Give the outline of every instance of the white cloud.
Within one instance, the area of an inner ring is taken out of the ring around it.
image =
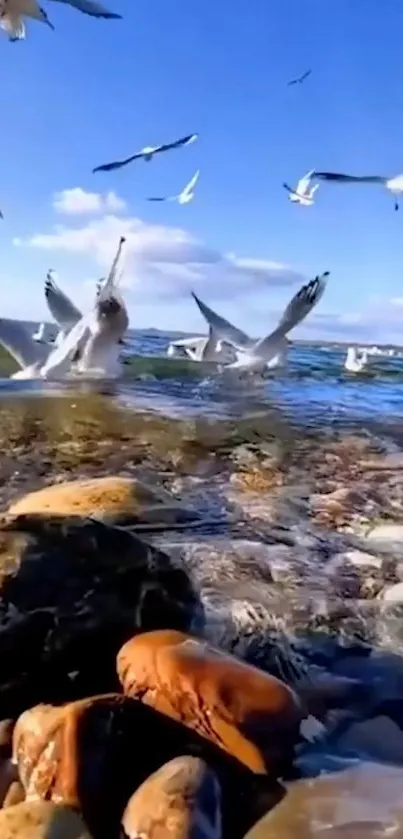
[[[122,235],[126,237],[126,269],[124,285],[137,291],[144,299],[156,297],[170,299],[188,296],[191,287],[205,295],[209,300],[234,296],[247,292],[302,283],[305,278],[297,271],[284,264],[274,261],[239,257],[234,254],[224,254],[210,247],[184,229],[147,223],[138,218],[126,216],[121,218],[114,214],[107,214],[82,226],[56,225],[51,232],[35,234],[27,239],[14,239],[14,245],[28,247],[91,258],[102,271],[108,268],[116,250],[118,240]]]
[[[103,212],[112,212],[116,213],[125,209],[126,205],[124,201],[112,191],[105,194],[91,192],[87,192],[79,187],[66,189],[54,194],[52,204],[55,211],[60,214],[73,215],[87,214]]]

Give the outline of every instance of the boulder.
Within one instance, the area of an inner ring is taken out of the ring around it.
[[[81,817],[68,808],[53,803],[42,801],[30,801],[17,804],[0,812],[0,833],[1,839],[92,839]]]
[[[202,758],[216,772],[222,792],[224,835],[241,839],[246,831],[278,798],[279,793],[265,776],[257,779],[218,748],[188,728],[136,700],[116,694],[108,694],[58,706],[40,705],[23,713],[17,722],[13,737],[13,761],[17,768],[27,799],[50,800],[79,810],[95,839],[118,839],[121,819],[130,797],[149,776],[173,758],[184,755]],[[211,784],[205,780],[204,790],[211,790]]]
[[[135,839],[140,836],[150,837],[159,835],[163,839],[191,839],[196,836],[200,839],[221,839],[221,795],[219,783],[214,773],[201,759],[189,756],[181,756],[167,763],[149,777],[131,797],[126,807],[122,820],[123,833],[130,839]]]
[[[290,755],[297,739],[302,716],[301,705],[292,690],[279,680],[205,642],[176,631],[160,630],[139,635],[126,643],[119,653],[117,664],[119,677],[126,695],[138,698],[160,711],[188,726],[227,752],[255,773],[270,773],[276,777],[276,771]]]
[[[130,525],[162,523],[166,524],[181,523],[197,519],[196,512],[182,508],[165,490],[152,488],[135,478],[108,476],[82,480],[68,481],[53,485],[28,493],[12,504],[8,511],[11,516],[34,514],[93,517],[111,524]]]
[[[156,628],[167,627],[184,630],[201,624],[203,612],[199,599],[183,567],[161,551],[148,545],[131,532],[94,520],[77,517],[50,517],[32,514],[5,518],[0,525],[0,627],[2,642],[0,649],[0,717],[15,717],[23,710],[39,702],[64,701],[115,689],[118,685],[115,666],[116,655],[122,644],[136,632]]]

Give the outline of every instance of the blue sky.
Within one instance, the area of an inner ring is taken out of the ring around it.
[[[301,337],[399,340],[403,325],[403,211],[394,214],[392,198],[380,188],[320,185],[315,206],[306,209],[291,205],[281,185],[284,179],[294,184],[310,167],[353,173],[394,175],[403,172],[403,127],[401,49],[403,6],[400,0],[158,0],[104,0],[123,20],[93,20],[64,5],[43,0],[56,31],[29,20],[27,41],[12,43],[1,37],[2,108],[0,205],[5,217],[1,227],[0,307],[2,316],[44,318],[43,277],[49,266],[57,271],[60,283],[79,305],[89,305],[93,280],[101,276],[121,230],[133,237],[127,262],[127,298],[133,327],[151,326],[203,331],[203,322],[188,297],[191,286],[211,305],[254,335],[269,331],[273,318],[296,290],[300,279],[328,269],[332,280],[316,314],[297,332]],[[91,174],[94,165],[128,155],[144,145],[172,140],[194,130],[201,134],[195,145],[110,173]],[[200,166],[201,174],[194,202],[186,206],[146,203],[146,195],[177,192]],[[287,88],[287,81],[311,67],[314,72],[304,85]],[[287,267],[273,272],[272,264]]]

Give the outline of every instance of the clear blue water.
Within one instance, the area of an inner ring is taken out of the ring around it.
[[[8,396],[41,393],[45,396],[62,393],[71,394],[72,390],[94,388],[111,396],[133,410],[148,409],[173,416],[214,417],[242,417],[278,408],[299,425],[311,427],[360,427],[400,435],[403,417],[403,358],[371,357],[368,371],[359,375],[350,374],[344,370],[345,349],[324,349],[294,345],[290,351],[288,366],[286,370],[272,372],[267,380],[256,384],[232,382],[210,369],[202,372],[199,366],[191,365],[187,367],[173,359],[165,359],[164,366],[158,361],[149,365],[146,374],[136,372],[136,367],[127,368],[124,379],[117,384],[105,385],[98,383],[66,384],[29,382],[0,379],[0,395],[4,398]],[[126,354],[164,360],[170,336],[163,332],[130,332]]]

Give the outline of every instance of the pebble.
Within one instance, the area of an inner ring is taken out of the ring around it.
[[[0,812],[0,833],[1,839],[92,839],[92,838],[80,816],[68,808],[47,801],[27,801],[8,808]]]
[[[380,595],[380,599],[385,602],[394,603],[403,603],[403,581],[396,584],[383,590]]]
[[[335,746],[336,751],[354,754],[361,759],[390,763],[403,764],[403,732],[393,720],[386,716],[381,716],[353,723],[340,737],[336,739]]]
[[[403,543],[403,525],[397,524],[386,524],[378,526],[368,533],[366,538],[372,543],[377,542],[383,543],[384,542],[396,542]]]

